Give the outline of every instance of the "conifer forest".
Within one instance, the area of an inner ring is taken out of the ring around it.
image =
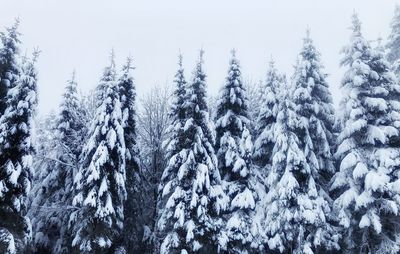
[[[340,101],[336,106],[323,55],[314,40],[312,27],[304,28],[303,39],[293,42],[301,48],[289,74],[278,69],[279,58],[266,57],[264,79],[259,82],[247,82],[240,61],[240,47],[232,49],[224,67],[225,78],[217,96],[210,95],[207,77],[207,48],[198,47],[196,61],[187,63],[184,52],[176,52],[174,76],[170,77],[168,88],[154,87],[146,94],[137,93],[136,75],[141,71],[134,54],[117,64],[118,47],[106,52],[100,52],[97,60],[104,63],[103,71],[97,76],[97,85],[88,92],[80,93],[79,72],[62,71],[72,74],[62,85],[64,89],[59,107],[43,115],[37,113],[41,72],[38,67],[43,50],[25,50],[24,36],[19,30],[23,22],[23,16],[5,24],[0,36],[0,253],[9,254],[31,253],[44,254],[90,253],[143,254],[256,254],[260,253],[315,254],[325,253],[390,254],[400,253],[400,5],[393,9],[392,21],[387,28],[390,34],[382,38],[370,38],[364,33],[365,27],[356,10],[348,19],[347,42],[339,53],[341,61]]]

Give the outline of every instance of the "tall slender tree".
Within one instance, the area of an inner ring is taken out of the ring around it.
[[[183,144],[184,140],[183,129],[186,119],[185,106],[184,104],[186,100],[186,88],[187,84],[184,73],[183,60],[182,54],[179,54],[178,61],[178,69],[175,75],[174,81],[175,87],[174,87],[172,103],[168,113],[171,124],[167,131],[171,136],[165,141],[164,145],[166,148],[166,158],[171,158],[180,152],[184,148]],[[177,159],[174,164],[169,162],[161,177],[158,193],[157,217],[159,221],[156,230],[157,237],[163,239],[171,228],[166,228],[163,224],[163,216],[167,216],[164,213],[164,208],[168,200],[169,196],[163,194],[164,187],[168,184],[175,178],[181,164],[181,158]],[[157,245],[154,251],[159,252],[159,246]],[[174,183],[175,186],[177,183]]]
[[[102,101],[98,104],[97,115],[93,122],[90,132],[90,136],[83,149],[81,166],[76,175],[74,181],[75,196],[73,200],[73,205],[78,206],[78,210],[71,215],[71,220],[73,235],[72,246],[81,253],[102,253],[112,251],[116,248],[123,228],[123,222],[124,210],[123,206],[126,196],[125,182],[126,180],[125,163],[126,151],[123,125],[124,125],[118,86],[116,79],[114,56],[112,55],[111,64],[105,70],[98,86],[98,94]]]
[[[79,165],[79,157],[86,134],[86,129],[85,124],[82,120],[82,114],[79,105],[79,101],[77,89],[77,85],[74,72],[71,78],[67,83],[60,108],[60,112],[57,120],[54,139],[52,141],[52,150],[48,151],[44,158],[36,158],[43,161],[36,170],[40,170],[40,175],[33,187],[32,196],[32,202],[29,215],[32,219],[33,230],[34,250],[39,253],[69,253],[70,249],[70,239],[68,227],[68,223],[70,215],[73,210],[71,206],[73,195],[73,180]]]
[[[346,251],[353,253],[396,253],[400,252],[399,237],[399,190],[398,185],[400,181],[398,177],[399,157],[398,139],[399,135],[400,117],[399,112],[400,108],[399,97],[400,88],[388,63],[384,58],[383,52],[372,48],[361,32],[361,23],[355,13],[352,18],[352,33],[349,45],[343,49],[344,57],[341,64],[347,69],[342,80],[343,99],[340,105],[341,109],[341,116],[340,121],[342,128],[338,138],[337,156],[340,163],[339,171],[335,175],[333,183],[331,188],[338,193],[334,205],[337,210],[340,224],[344,229],[343,236]]]
[[[220,176],[217,167],[217,159],[214,152],[214,137],[210,125],[206,100],[206,85],[205,80],[206,76],[203,70],[203,51],[201,51],[200,56],[193,74],[193,80],[186,88],[184,107],[185,113],[185,121],[180,131],[178,139],[182,139],[182,149],[173,154],[163,175],[163,179],[170,179],[163,187],[162,195],[166,200],[158,225],[161,230],[168,230],[161,246],[160,253],[203,253],[210,251],[216,253],[217,245],[213,240],[220,229],[222,220],[218,218],[219,212],[227,207],[227,199],[222,190]],[[176,142],[171,142],[168,151],[174,151]]]
[[[22,71],[13,86],[9,88],[7,96],[6,110],[0,119],[0,217],[2,218],[0,222],[0,252],[5,253],[13,253],[22,252],[30,239],[31,228],[29,219],[25,217],[27,202],[27,195],[31,189],[32,157],[34,151],[32,139],[32,125],[37,103],[37,73],[35,67],[37,53],[35,53],[33,59],[24,58],[22,62]]]
[[[248,101],[245,95],[241,74],[240,66],[233,49],[231,59],[229,65],[228,75],[224,86],[221,91],[217,105],[216,116],[216,149],[219,166],[219,170],[222,176],[227,182],[225,190],[230,199],[230,203],[227,213],[226,238],[227,242],[222,245],[223,249],[227,250],[231,253],[245,253],[249,250],[251,245],[255,245],[251,229],[253,211],[255,207],[256,194],[254,189],[250,182],[250,178],[252,174],[251,162],[252,148],[252,142],[249,130],[246,128],[249,126],[248,111]]]
[[[127,198],[124,204],[124,231],[123,235],[125,248],[128,253],[132,253],[136,251],[140,251],[139,248],[143,234],[143,227],[142,222],[140,219],[140,211],[143,200],[141,199],[139,186],[141,183],[138,154],[137,135],[136,131],[137,125],[136,91],[134,80],[131,72],[134,68],[132,65],[132,59],[128,58],[122,70],[122,75],[118,81],[119,90],[121,101],[121,108],[123,119],[123,125],[126,150],[126,184]]]

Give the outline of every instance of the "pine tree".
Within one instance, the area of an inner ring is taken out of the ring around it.
[[[222,190],[220,183],[221,179],[217,167],[217,159],[214,152],[214,137],[210,125],[206,100],[206,85],[205,80],[206,76],[203,70],[203,51],[201,51],[199,60],[194,71],[192,82],[187,86],[184,105],[185,121],[182,127],[179,123],[174,129],[180,134],[173,140],[182,140],[181,144],[182,148],[180,151],[176,150],[176,141],[169,142],[168,152],[178,151],[170,159],[168,165],[163,174],[163,179],[167,181],[163,188],[162,197],[167,199],[158,223],[159,229],[167,233],[161,245],[160,253],[204,253],[208,251],[215,253],[217,244],[213,242],[217,233],[221,228],[221,219],[217,218],[221,210],[226,208],[227,199]]]
[[[344,57],[341,63],[347,69],[342,80],[343,99],[340,105],[342,113],[340,121],[342,129],[338,137],[338,147],[336,153],[340,163],[339,171],[335,175],[331,188],[337,192],[337,197],[334,203],[340,224],[344,228],[343,237],[346,250],[351,253],[396,253],[400,252],[399,237],[399,181],[398,177],[399,157],[398,143],[400,120],[399,112],[400,108],[399,99],[400,87],[397,83],[388,63],[384,58],[382,50],[373,49],[361,34],[361,23],[355,13],[352,18],[352,33],[350,44],[343,49]]]
[[[126,184],[127,198],[124,204],[124,243],[126,250],[129,253],[137,251],[140,245],[143,233],[143,225],[140,224],[139,215],[142,204],[143,204],[139,194],[140,190],[139,187],[141,179],[140,176],[139,164],[136,127],[137,125],[136,98],[136,91],[134,81],[131,72],[134,68],[132,65],[132,59],[128,58],[126,63],[123,67],[122,74],[118,81],[118,84],[121,101],[121,109],[123,116],[123,125],[126,150]]]
[[[20,42],[19,37],[20,35],[18,31],[19,24],[19,20],[17,19],[12,27],[8,28],[6,33],[2,32],[0,34],[0,39],[2,43],[2,47],[0,49],[0,116],[3,114],[7,106],[6,101],[8,89],[15,87],[19,77],[21,73],[20,58],[19,54],[20,52]]]
[[[271,250],[286,253],[314,253],[325,247],[337,247],[338,236],[330,233],[327,229],[325,218],[325,211],[326,201],[319,194],[317,186],[302,146],[302,140],[298,137],[297,133],[299,129],[303,128],[301,117],[296,114],[293,99],[289,94],[288,87],[284,84],[280,89],[279,103],[278,110],[277,121],[274,127],[274,132],[276,136],[272,156],[272,164],[266,180],[267,184],[268,193],[266,198],[267,206],[265,226],[268,237],[268,246]]]
[[[334,113],[332,99],[326,79],[326,75],[323,71],[323,67],[320,60],[320,55],[313,44],[308,30],[304,39],[303,46],[298,58],[293,77],[293,87],[291,90],[291,96],[294,106],[294,110],[296,115],[300,121],[294,132],[300,142],[299,147],[302,151],[309,169],[306,175],[307,179],[297,179],[300,185],[304,185],[311,189],[315,189],[317,193],[308,194],[316,206],[312,210],[315,214],[319,214],[319,219],[314,221],[310,221],[305,232],[308,238],[320,237],[316,234],[322,234],[325,239],[319,239],[320,242],[311,246],[314,251],[321,248],[331,249],[337,244],[325,240],[330,239],[335,239],[335,236],[329,237],[329,235],[336,235],[335,229],[329,221],[331,212],[332,203],[329,193],[329,182],[335,172],[333,157],[331,151],[334,145],[333,135],[334,117]],[[313,186],[307,186],[309,181]]]
[[[93,122],[90,132],[90,136],[83,149],[81,165],[74,179],[74,187],[75,195],[73,199],[73,205],[80,208],[71,215],[71,222],[73,229],[73,237],[72,246],[78,251],[82,253],[102,253],[110,251],[116,248],[117,242],[123,229],[123,204],[126,198],[125,180],[126,182],[125,161],[126,150],[124,138],[123,121],[113,55],[112,60],[110,65],[105,70],[98,86],[98,93],[102,99],[97,110],[97,115]]]
[[[400,78],[400,6],[396,5],[395,9],[394,16],[391,23],[391,32],[388,38],[387,48],[388,52],[387,53],[387,59],[392,65],[392,67],[394,71],[398,78]]]
[[[269,67],[265,84],[261,85],[259,98],[261,99],[260,104],[261,104],[259,114],[256,121],[256,128],[255,133],[256,139],[254,143],[254,160],[257,165],[263,168],[271,164],[271,155],[274,144],[274,135],[273,131],[276,120],[278,100],[277,99],[277,89],[282,81],[282,77],[278,73],[273,60],[270,60]],[[264,169],[265,173],[268,170]]]
[[[55,130],[54,140],[51,140],[51,150],[46,154],[44,158],[37,158],[42,161],[37,169],[41,172],[33,187],[32,195],[32,202],[28,217],[32,218],[33,232],[34,250],[39,253],[69,253],[70,249],[69,242],[71,242],[68,227],[68,223],[71,212],[72,212],[73,184],[74,175],[79,167],[79,157],[82,148],[82,144],[86,134],[86,130],[85,125],[82,121],[82,114],[80,109],[77,88],[77,84],[75,80],[75,72],[67,83],[60,108],[60,112],[56,123]]]
[[[166,149],[166,158],[172,158],[184,148],[183,144],[184,140],[183,127],[186,121],[185,108],[184,104],[186,99],[185,95],[186,91],[185,91],[187,84],[184,73],[183,62],[183,56],[179,53],[178,65],[178,69],[174,79],[174,83],[175,85],[173,93],[172,103],[168,113],[171,124],[167,130],[170,136],[165,142],[164,145]],[[164,238],[166,234],[172,228],[164,228],[165,226],[163,220],[165,215],[163,210],[169,197],[168,195],[163,195],[163,190],[166,185],[175,178],[181,164],[180,160],[174,163],[168,164],[161,177],[160,184],[158,190],[157,219],[158,217],[159,222],[156,229],[156,233],[159,238]],[[159,253],[159,246],[156,246],[154,251]],[[177,159],[182,160],[177,155]]]
[[[227,242],[222,247],[232,253],[247,253],[254,241],[251,229],[253,211],[255,207],[256,194],[250,183],[251,169],[252,142],[248,127],[249,123],[248,114],[248,103],[242,81],[239,62],[236,58],[235,51],[232,51],[232,56],[225,84],[221,91],[217,105],[216,118],[216,147],[220,173],[227,182],[225,189],[230,199],[229,211],[227,211],[227,218],[226,235],[224,237]]]
[[[37,76],[35,65],[37,53],[35,53],[33,59],[24,58],[22,62],[22,70],[21,75],[14,84],[14,86],[9,88],[7,96],[7,106],[5,112],[0,119],[0,215],[1,219],[0,224],[0,253],[11,253],[22,252],[30,239],[31,231],[30,220],[24,216],[27,204],[26,197],[30,190],[31,186],[32,162],[32,156],[34,152],[32,141],[32,125],[37,103]]]

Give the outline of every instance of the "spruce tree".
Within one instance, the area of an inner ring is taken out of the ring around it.
[[[331,249],[337,245],[326,239],[336,239],[337,232],[330,222],[331,219],[332,201],[329,195],[329,183],[335,171],[331,150],[334,145],[334,136],[333,132],[334,122],[334,112],[332,99],[326,79],[326,75],[323,71],[319,53],[315,47],[308,31],[304,39],[303,46],[299,55],[292,80],[293,86],[291,91],[294,110],[300,121],[299,125],[294,131],[300,142],[300,148],[302,150],[309,168],[306,181],[312,182],[316,189],[317,193],[309,194],[316,204],[314,212],[321,214],[318,220],[309,223],[306,233],[308,238],[318,237],[317,234],[323,234],[325,239],[319,239],[320,242],[311,247],[314,251],[322,248]],[[298,179],[299,182],[305,180]]]
[[[174,88],[172,102],[168,115],[171,123],[167,131],[171,136],[166,140],[164,145],[166,149],[166,158],[172,158],[184,148],[183,143],[184,140],[183,129],[186,119],[185,109],[186,93],[186,88],[187,84],[184,73],[183,60],[183,56],[179,53],[178,62],[178,69],[175,75],[174,82]],[[181,162],[177,161],[174,163],[169,163],[162,174],[158,191],[157,217],[158,219],[156,230],[158,237],[163,239],[171,228],[166,226],[164,220],[166,215],[164,212],[164,208],[169,198],[169,195],[163,195],[164,188],[169,182],[173,183],[175,188],[177,183],[171,182],[177,175]],[[159,246],[156,246],[155,252],[159,252]],[[182,160],[177,155],[177,159]]]
[[[334,130],[333,130],[335,118],[332,97],[326,80],[327,74],[324,73],[320,58],[320,54],[315,47],[308,30],[301,50],[293,78],[294,88],[293,94],[296,113],[301,117],[304,122],[307,129],[304,133],[299,133],[299,138],[304,142],[303,146],[307,147],[305,150],[305,155],[319,186],[319,190],[327,194],[328,184],[329,181],[335,171],[331,150],[334,146]],[[330,199],[326,196],[325,198]]]
[[[349,45],[343,49],[344,57],[341,63],[346,69],[341,85],[343,96],[340,106],[341,110],[340,124],[342,128],[338,137],[338,146],[336,154],[340,164],[339,170],[335,175],[331,188],[336,191],[337,197],[334,203],[340,224],[344,228],[343,237],[346,251],[350,253],[396,253],[400,252],[399,239],[399,180],[398,176],[399,158],[398,142],[400,121],[399,114],[400,107],[399,98],[400,88],[381,50],[372,49],[368,41],[363,38],[361,31],[361,23],[355,13],[352,18],[352,33]]]
[[[278,99],[277,98],[277,90],[280,85],[282,81],[282,77],[278,73],[273,60],[271,60],[269,64],[269,70],[268,68],[265,84],[260,85],[260,107],[259,114],[256,121],[256,126],[255,133],[256,139],[254,143],[254,162],[262,168],[267,167],[271,164],[271,157],[272,151],[274,144],[274,135],[273,131],[275,122],[276,122]],[[267,172],[267,170],[265,169],[262,171]]]
[[[185,119],[183,126],[177,125],[175,129],[180,133],[174,140],[180,140],[181,150],[176,150],[176,141],[169,142],[168,151],[177,151],[171,157],[162,178],[167,181],[163,188],[162,195],[166,200],[163,210],[158,223],[159,229],[167,233],[162,242],[160,253],[204,253],[208,252],[215,253],[218,245],[213,241],[221,228],[221,220],[218,216],[222,210],[226,208],[227,199],[222,190],[220,177],[217,167],[217,159],[214,152],[214,137],[210,125],[206,100],[206,76],[203,70],[203,51],[201,51],[199,59],[193,74],[193,80],[186,88],[186,92],[184,105]]]
[[[249,126],[248,111],[248,101],[245,95],[239,62],[236,58],[235,51],[232,51],[232,57],[229,64],[229,69],[225,84],[220,93],[220,97],[217,104],[216,117],[216,149],[219,166],[219,170],[223,178],[226,182],[225,190],[231,200],[227,212],[226,241],[222,247],[232,253],[245,253],[249,250],[251,245],[255,244],[251,230],[253,211],[255,207],[256,194],[253,187],[250,182],[250,178],[252,174],[251,162],[252,148],[252,140],[247,126]]]
[[[393,70],[397,76],[397,78],[400,78],[400,6],[396,5],[395,9],[394,16],[391,23],[391,30],[390,34],[388,38],[387,49],[387,59],[392,65]]]
[[[32,221],[34,249],[37,253],[69,253],[70,249],[70,239],[68,227],[68,223],[70,215],[73,210],[71,206],[73,195],[73,180],[79,165],[79,158],[86,133],[85,125],[82,121],[82,114],[80,109],[75,74],[75,72],[67,83],[60,108],[60,112],[56,122],[54,140],[50,140],[52,148],[44,158],[37,158],[43,161],[36,170],[41,171],[31,194],[32,198],[32,202],[29,214]]]
[[[143,233],[143,225],[140,224],[139,217],[140,210],[143,204],[139,194],[140,191],[139,186],[141,183],[139,165],[136,126],[137,128],[136,90],[133,78],[131,72],[134,68],[132,65],[132,59],[128,58],[122,70],[122,75],[118,81],[118,85],[121,101],[121,107],[123,122],[124,135],[126,150],[126,184],[127,198],[124,204],[124,231],[123,235],[125,248],[128,253],[132,253],[139,250],[140,245]]]
[[[98,253],[111,252],[115,249],[123,229],[123,221],[124,211],[123,204],[126,198],[125,180],[126,182],[125,161],[126,151],[124,138],[123,119],[113,56],[112,55],[111,64],[105,70],[98,86],[98,94],[103,100],[98,103],[97,114],[92,124],[89,138],[83,148],[81,165],[74,179],[74,192],[73,205],[79,209],[71,215],[71,220],[73,235],[72,245],[78,253]]]
[[[20,52],[20,42],[19,37],[20,35],[18,31],[19,24],[19,20],[17,19],[12,27],[6,29],[7,31],[6,33],[2,32],[0,34],[0,39],[2,43],[2,47],[0,49],[0,116],[3,114],[7,106],[6,104],[7,94],[8,89],[15,87],[19,77],[21,73],[20,58],[19,54]]]
[[[37,75],[35,67],[35,63],[37,56],[35,52],[33,59],[24,58],[22,62],[22,71],[13,87],[9,87],[5,112],[0,119],[0,228],[0,253],[11,253],[22,252],[30,239],[31,233],[31,228],[29,219],[25,217],[27,202],[27,195],[31,189],[32,157],[34,151],[32,139],[32,129],[33,119],[37,104]]]
[[[296,112],[291,93],[286,85],[282,85],[280,89],[279,103],[278,110],[277,121],[274,127],[275,138],[275,142],[272,154],[272,164],[266,180],[268,192],[266,198],[267,206],[265,226],[268,239],[268,247],[273,251],[278,251],[282,253],[317,253],[320,249],[337,247],[338,235],[329,231],[329,227],[326,223],[326,202],[319,192],[317,185],[306,156],[302,141],[297,134],[300,128],[304,130],[303,120]]]

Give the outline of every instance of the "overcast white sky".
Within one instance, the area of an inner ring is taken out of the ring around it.
[[[310,0],[260,0],[256,1],[214,0],[190,1],[186,0],[148,1],[116,0],[112,1],[102,0],[2,0],[0,23],[1,28],[11,25],[15,17],[20,17],[23,47],[29,51],[38,46],[42,52],[38,63],[39,75],[39,112],[42,114],[58,107],[65,84],[74,68],[77,73],[77,79],[81,90],[86,91],[95,87],[104,67],[108,64],[110,48],[115,48],[118,66],[122,65],[129,54],[133,56],[136,69],[134,73],[139,97],[154,85],[171,82],[176,70],[177,55],[180,49],[183,54],[188,80],[199,50],[202,46],[205,51],[205,67],[208,77],[208,86],[211,94],[216,94],[223,82],[226,74],[230,50],[236,47],[238,56],[241,61],[244,78],[250,78],[255,81],[264,78],[269,59],[272,54],[280,70],[290,75],[307,27],[311,28],[311,35],[322,55],[322,59],[329,77],[330,85],[336,101],[341,97],[338,88],[342,72],[339,67],[340,50],[349,40],[350,17],[354,9],[358,12],[363,24],[364,36],[372,40],[381,37],[386,40],[396,1],[392,0],[340,0],[332,1]]]

